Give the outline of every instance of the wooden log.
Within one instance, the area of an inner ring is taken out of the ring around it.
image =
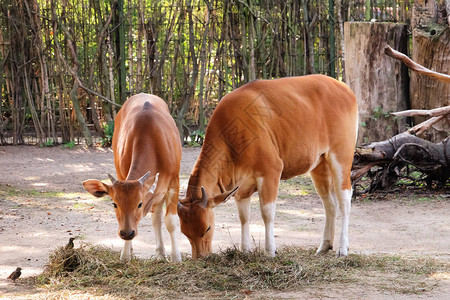
[[[371,181],[370,185],[366,192],[372,192],[378,189],[389,189],[398,179],[408,178],[411,167],[417,169],[424,174],[424,180],[429,183],[435,182],[443,186],[450,180],[450,138],[438,143],[434,143],[427,141],[406,133],[401,133],[387,140],[376,142],[358,147],[356,151],[352,171],[352,181],[356,183],[369,172],[372,172]],[[374,172],[370,171],[374,167],[378,167]]]
[[[384,45],[389,44],[400,51],[406,53],[407,37],[406,25],[402,24],[371,22],[345,22],[344,28],[346,82],[355,93],[358,101],[360,121],[358,144],[366,142],[384,140],[406,130],[406,120],[392,117],[390,112],[408,109],[408,84],[409,80],[407,68],[400,62],[393,64],[391,59],[384,54]]]
[[[415,0],[412,12],[411,23],[413,40],[412,41],[412,49],[411,60],[427,69],[444,74],[450,74],[450,65],[449,61],[450,55],[450,31],[447,19],[442,12],[446,10],[444,1],[428,0]],[[412,71],[411,76],[410,89],[411,109],[431,109],[450,105],[450,84],[435,79]],[[450,130],[450,126],[444,121],[432,125],[436,131],[428,131],[426,138],[435,142],[442,140],[447,137]],[[423,122],[425,117],[414,117],[415,124]]]

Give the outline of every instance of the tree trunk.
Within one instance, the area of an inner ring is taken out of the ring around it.
[[[44,146],[43,138],[45,134],[40,122],[39,119],[37,112],[35,108],[33,96],[30,88],[31,84],[28,79],[28,73],[27,75],[25,71],[24,76],[24,83],[25,93],[29,106],[32,118],[39,143],[40,146]],[[24,64],[25,66],[25,61]]]
[[[185,133],[183,129],[184,116],[194,95],[198,76],[199,71],[198,62],[195,49],[195,44],[196,42],[194,30],[193,13],[193,7],[191,1],[186,1],[186,5],[188,14],[189,32],[189,52],[191,59],[192,66],[192,70],[189,81],[186,91],[182,98],[181,104],[177,114],[177,124],[180,135],[182,146],[184,143]]]
[[[40,83],[37,79],[33,79],[30,75],[29,81],[25,78],[30,84],[33,83],[35,87],[34,97],[31,95],[31,91],[27,83],[26,90],[27,90],[30,109],[34,109],[34,103],[31,102],[33,98],[37,99],[39,91],[40,89],[41,97],[41,119],[44,120],[47,118],[47,138],[52,138],[54,145],[58,143],[56,134],[55,121],[56,118],[55,111],[49,87],[49,78],[47,66],[47,60],[45,54],[42,27],[40,16],[40,10],[37,1],[30,1],[28,4],[25,0],[25,6],[32,30],[41,33],[35,36],[32,42],[33,46],[33,50],[31,50],[31,54],[36,56],[39,62],[39,66],[31,66],[32,72],[40,74]],[[45,135],[43,128],[46,122],[41,121],[40,124],[35,124],[37,134],[40,140],[41,146],[43,141],[42,139]]]
[[[207,6],[206,14],[205,19],[206,19],[205,24],[202,40],[199,59],[201,64],[200,76],[199,81],[199,127],[198,127],[200,131],[204,132],[205,128],[205,122],[204,99],[204,80],[206,71],[206,67],[208,63],[206,57],[206,53],[208,46],[207,41],[209,34],[210,21],[212,9],[212,6],[208,0],[204,0]]]
[[[58,73],[57,79],[61,88],[59,90],[59,107],[60,123],[62,138],[62,143],[67,143],[74,140],[73,128],[73,124],[70,117],[70,101],[68,98],[68,91],[64,77],[63,72],[63,68],[60,55],[56,55],[56,69]]]
[[[248,29],[249,49],[249,64],[248,68],[249,73],[248,78],[249,81],[252,81],[256,79],[256,73],[255,52],[255,48],[254,43],[255,35],[254,22],[253,9],[251,5],[251,1],[249,1],[248,25]]]
[[[249,72],[247,48],[247,32],[248,32],[246,24],[247,23],[246,10],[248,15],[249,13],[244,4],[244,2],[239,2],[238,5],[239,18],[240,30],[240,37],[242,46],[240,50],[242,62],[242,68],[244,75],[244,82],[248,82],[249,80]]]
[[[156,71],[157,77],[155,89],[157,90],[159,95],[165,100],[167,100],[165,93],[167,93],[163,87],[164,67],[167,61],[166,57],[169,56],[170,44],[174,32],[175,24],[176,26],[177,15],[175,11],[169,13],[168,21],[170,20],[165,30],[162,30],[165,35],[164,40],[164,45],[160,51],[159,62],[157,65],[157,69]],[[161,15],[161,20],[165,19],[167,15]]]
[[[126,101],[126,96],[127,92],[126,87],[126,70],[125,63],[126,59],[125,48],[125,37],[124,14],[124,0],[118,0],[115,6],[116,14],[114,19],[114,23],[117,28],[115,44],[116,48],[116,60],[118,63],[118,71],[119,93],[119,103],[122,104]]]
[[[96,31],[98,37],[97,42],[97,48],[94,57],[96,58],[97,64],[91,64],[89,71],[88,86],[92,88],[94,79],[94,70],[97,69],[97,74],[99,82],[108,99],[111,97],[109,91],[109,86],[106,79],[107,70],[106,53],[106,41],[107,31],[112,19],[113,13],[112,9],[107,21],[103,21],[99,0],[96,0],[92,2],[98,24]],[[105,103],[101,103],[99,104],[94,95],[90,94],[89,96],[92,113],[92,118],[97,132],[103,133],[103,129],[100,124],[101,116],[98,111],[98,106],[102,105],[104,119],[108,122],[112,120],[110,114],[109,104]]]
[[[70,68],[62,55],[57,39],[55,39],[56,48],[57,52],[65,66],[67,67],[72,75],[74,81],[72,89],[70,92],[70,98],[72,102],[78,122],[82,130],[87,146],[90,147],[93,145],[92,138],[89,130],[87,126],[79,104],[78,94],[78,90],[80,86],[79,81],[78,74],[79,65],[78,58],[76,50],[76,45],[72,39],[72,35],[65,26],[61,24],[61,27],[65,35],[68,53],[71,59],[72,63],[72,68]],[[64,23],[65,20],[65,7],[63,7],[61,18]],[[54,28],[56,29],[57,20],[53,20],[55,23]],[[57,14],[52,14],[55,16]]]
[[[9,121],[9,118],[5,117],[4,117],[2,109],[3,105],[0,105],[0,146],[5,144],[7,142],[4,138],[4,130],[7,125]],[[5,61],[3,57],[3,50],[4,49],[0,48],[0,87],[3,87],[4,79],[4,69]],[[0,93],[0,103],[3,103],[3,93]],[[3,43],[3,39],[1,33],[0,34],[0,45],[4,44]]]
[[[111,99],[113,102],[117,102],[115,97],[114,80],[114,57],[111,40],[109,40],[108,47],[108,52],[109,56],[108,63],[108,78],[109,85],[108,87],[110,92]],[[114,105],[112,108],[112,118],[114,121],[116,114],[116,110]]]
[[[358,101],[360,120],[360,126],[358,144],[366,142],[383,140],[405,131],[406,123],[403,119],[395,120],[389,113],[395,111],[408,109],[408,69],[399,62],[395,62],[384,54],[384,46],[388,43],[401,52],[406,52],[407,38],[406,26],[402,24],[386,23],[348,22],[345,25],[344,35],[346,54],[346,82],[355,93]]]
[[[421,65],[436,72],[450,74],[450,66],[449,62],[450,52],[450,32],[446,13],[445,13],[445,3],[442,1],[438,2],[434,0],[425,1],[423,0],[416,0],[413,9],[411,24],[413,36],[412,60]],[[450,85],[427,76],[422,76],[413,72],[411,76],[410,92],[411,96],[411,108],[416,109],[431,109],[450,105]],[[438,131],[428,131],[429,135],[427,139],[437,141],[441,140],[447,136],[450,129],[449,125],[445,120],[438,123],[432,127]],[[414,120],[419,123],[425,119],[417,116]]]
[[[128,72],[127,73],[128,92],[132,95],[137,93],[135,88],[136,86],[137,76],[135,63],[134,59],[135,49],[134,45],[137,41],[133,37],[134,28],[130,24],[128,27],[128,56],[126,59]],[[131,0],[128,0],[128,9],[127,14],[136,15],[136,9],[133,5]]]
[[[334,0],[329,0],[329,49],[330,47],[329,54],[330,52],[329,59],[329,68],[330,70],[329,75],[334,78],[335,78],[335,71],[336,51],[335,30],[335,23],[334,4]]]
[[[303,19],[304,31],[304,36],[305,58],[306,74],[312,74],[316,73],[314,62],[315,57],[314,56],[314,50],[313,29],[315,21],[309,21],[309,12],[307,0],[302,0]]]
[[[344,13],[342,11],[343,1],[341,0],[337,0],[336,2],[338,19],[339,29],[339,33],[338,38],[340,46],[340,55],[338,55],[341,59],[341,65],[338,64],[338,70],[337,77],[342,77],[345,81],[346,75],[345,65],[346,67],[345,59],[346,53],[347,51],[345,47],[344,30]]]
[[[137,23],[138,29],[138,38],[136,42],[136,52],[137,50],[136,58],[137,62],[136,67],[136,74],[137,78],[136,83],[136,87],[135,87],[137,92],[143,92],[143,76],[142,66],[143,64],[142,59],[143,47],[142,45],[144,37],[145,25],[145,12],[143,2],[142,0],[138,0],[138,8],[137,15],[138,19]]]
[[[77,119],[82,131],[85,138],[86,144],[89,148],[93,145],[92,138],[84,117],[81,111],[81,110],[78,97],[78,87],[79,89],[78,81],[74,78],[74,83],[71,91],[70,92],[70,98],[72,102],[76,115]]]

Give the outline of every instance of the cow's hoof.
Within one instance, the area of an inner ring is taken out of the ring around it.
[[[327,241],[323,241],[320,246],[316,252],[316,254],[320,255],[325,254],[330,250],[334,249],[333,248],[333,246],[330,241],[326,240]]]
[[[339,250],[336,255],[337,258],[343,257],[347,257],[348,255],[348,248],[342,248],[344,249],[339,249]]]

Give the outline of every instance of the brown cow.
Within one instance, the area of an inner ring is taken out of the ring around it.
[[[97,180],[88,180],[83,182],[84,188],[94,196],[101,197],[107,194],[112,198],[117,219],[119,223],[119,236],[126,241],[121,254],[121,260],[127,261],[131,260],[132,240],[138,233],[137,227],[140,219],[150,211],[152,215],[152,223],[155,231],[157,254],[162,257],[166,256],[165,250],[162,238],[161,225],[162,204],[166,203],[165,225],[170,234],[172,244],[171,255],[172,261],[180,261],[181,257],[177,242],[176,234],[179,230],[179,223],[176,215],[179,190],[179,175],[181,156],[181,148],[179,132],[165,102],[159,97],[142,93],[131,97],[125,102],[116,117],[112,146],[118,180],[108,174],[113,185],[107,184]]]
[[[358,114],[355,96],[346,85],[334,79],[321,75],[311,75],[271,80],[257,80],[249,83],[226,95],[219,103],[210,120],[201,152],[191,174],[185,198],[178,205],[178,212],[181,222],[181,230],[188,238],[191,244],[193,258],[211,252],[211,244],[215,227],[213,208],[234,195],[241,223],[241,246],[243,251],[250,250],[249,216],[250,196],[257,191],[259,195],[261,212],[265,225],[265,251],[273,257],[276,251],[273,228],[275,211],[275,204],[280,179],[286,179],[309,172],[325,207],[326,219],[322,243],[316,252],[324,253],[333,247],[336,211],[339,207],[342,217],[342,226],[338,256],[346,256],[348,252],[348,231],[352,189],[350,179],[351,168],[357,133]]]

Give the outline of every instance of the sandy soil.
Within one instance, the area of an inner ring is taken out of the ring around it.
[[[110,149],[77,147],[73,149],[65,149],[61,147],[41,148],[26,146],[0,146],[0,190],[33,190],[27,195],[0,195],[0,298],[12,296],[11,292],[22,289],[5,279],[18,265],[23,268],[23,277],[39,274],[46,264],[49,253],[57,247],[65,245],[71,236],[79,237],[75,243],[86,242],[105,245],[120,250],[123,244],[117,235],[117,225],[111,202],[108,198],[96,199],[83,190],[81,182],[89,178],[106,179],[108,173],[115,174],[113,155]],[[446,262],[450,262],[450,198],[440,195],[435,199],[423,201],[419,196],[412,197],[411,201],[354,201],[352,209],[350,231],[350,251],[354,253],[382,253],[431,256]],[[315,193],[278,200],[275,230],[277,246],[294,245],[306,248],[318,247],[325,217],[320,198]],[[213,246],[215,250],[240,244],[240,226],[234,201],[230,201],[216,208],[216,228]],[[140,223],[140,232],[133,243],[135,256],[145,258],[155,254],[154,235],[149,216]],[[256,246],[264,245],[264,227],[258,210],[259,205],[256,196],[252,202],[252,219],[251,232]],[[422,295],[409,296],[406,298],[445,299],[450,293],[450,278],[440,280],[435,289]],[[182,170],[182,182],[186,179],[199,153],[199,149],[183,149]],[[340,287],[336,286],[322,291],[305,291],[307,298],[318,298],[341,297],[346,295]],[[351,298],[367,297],[399,299],[399,295],[389,295],[374,291],[364,292],[362,287],[354,287]],[[183,253],[190,254],[190,246],[187,239],[180,234],[180,245]],[[167,252],[171,249],[168,234],[164,232]],[[298,295],[287,294],[286,298],[297,298]],[[27,292],[25,287],[22,293]]]

